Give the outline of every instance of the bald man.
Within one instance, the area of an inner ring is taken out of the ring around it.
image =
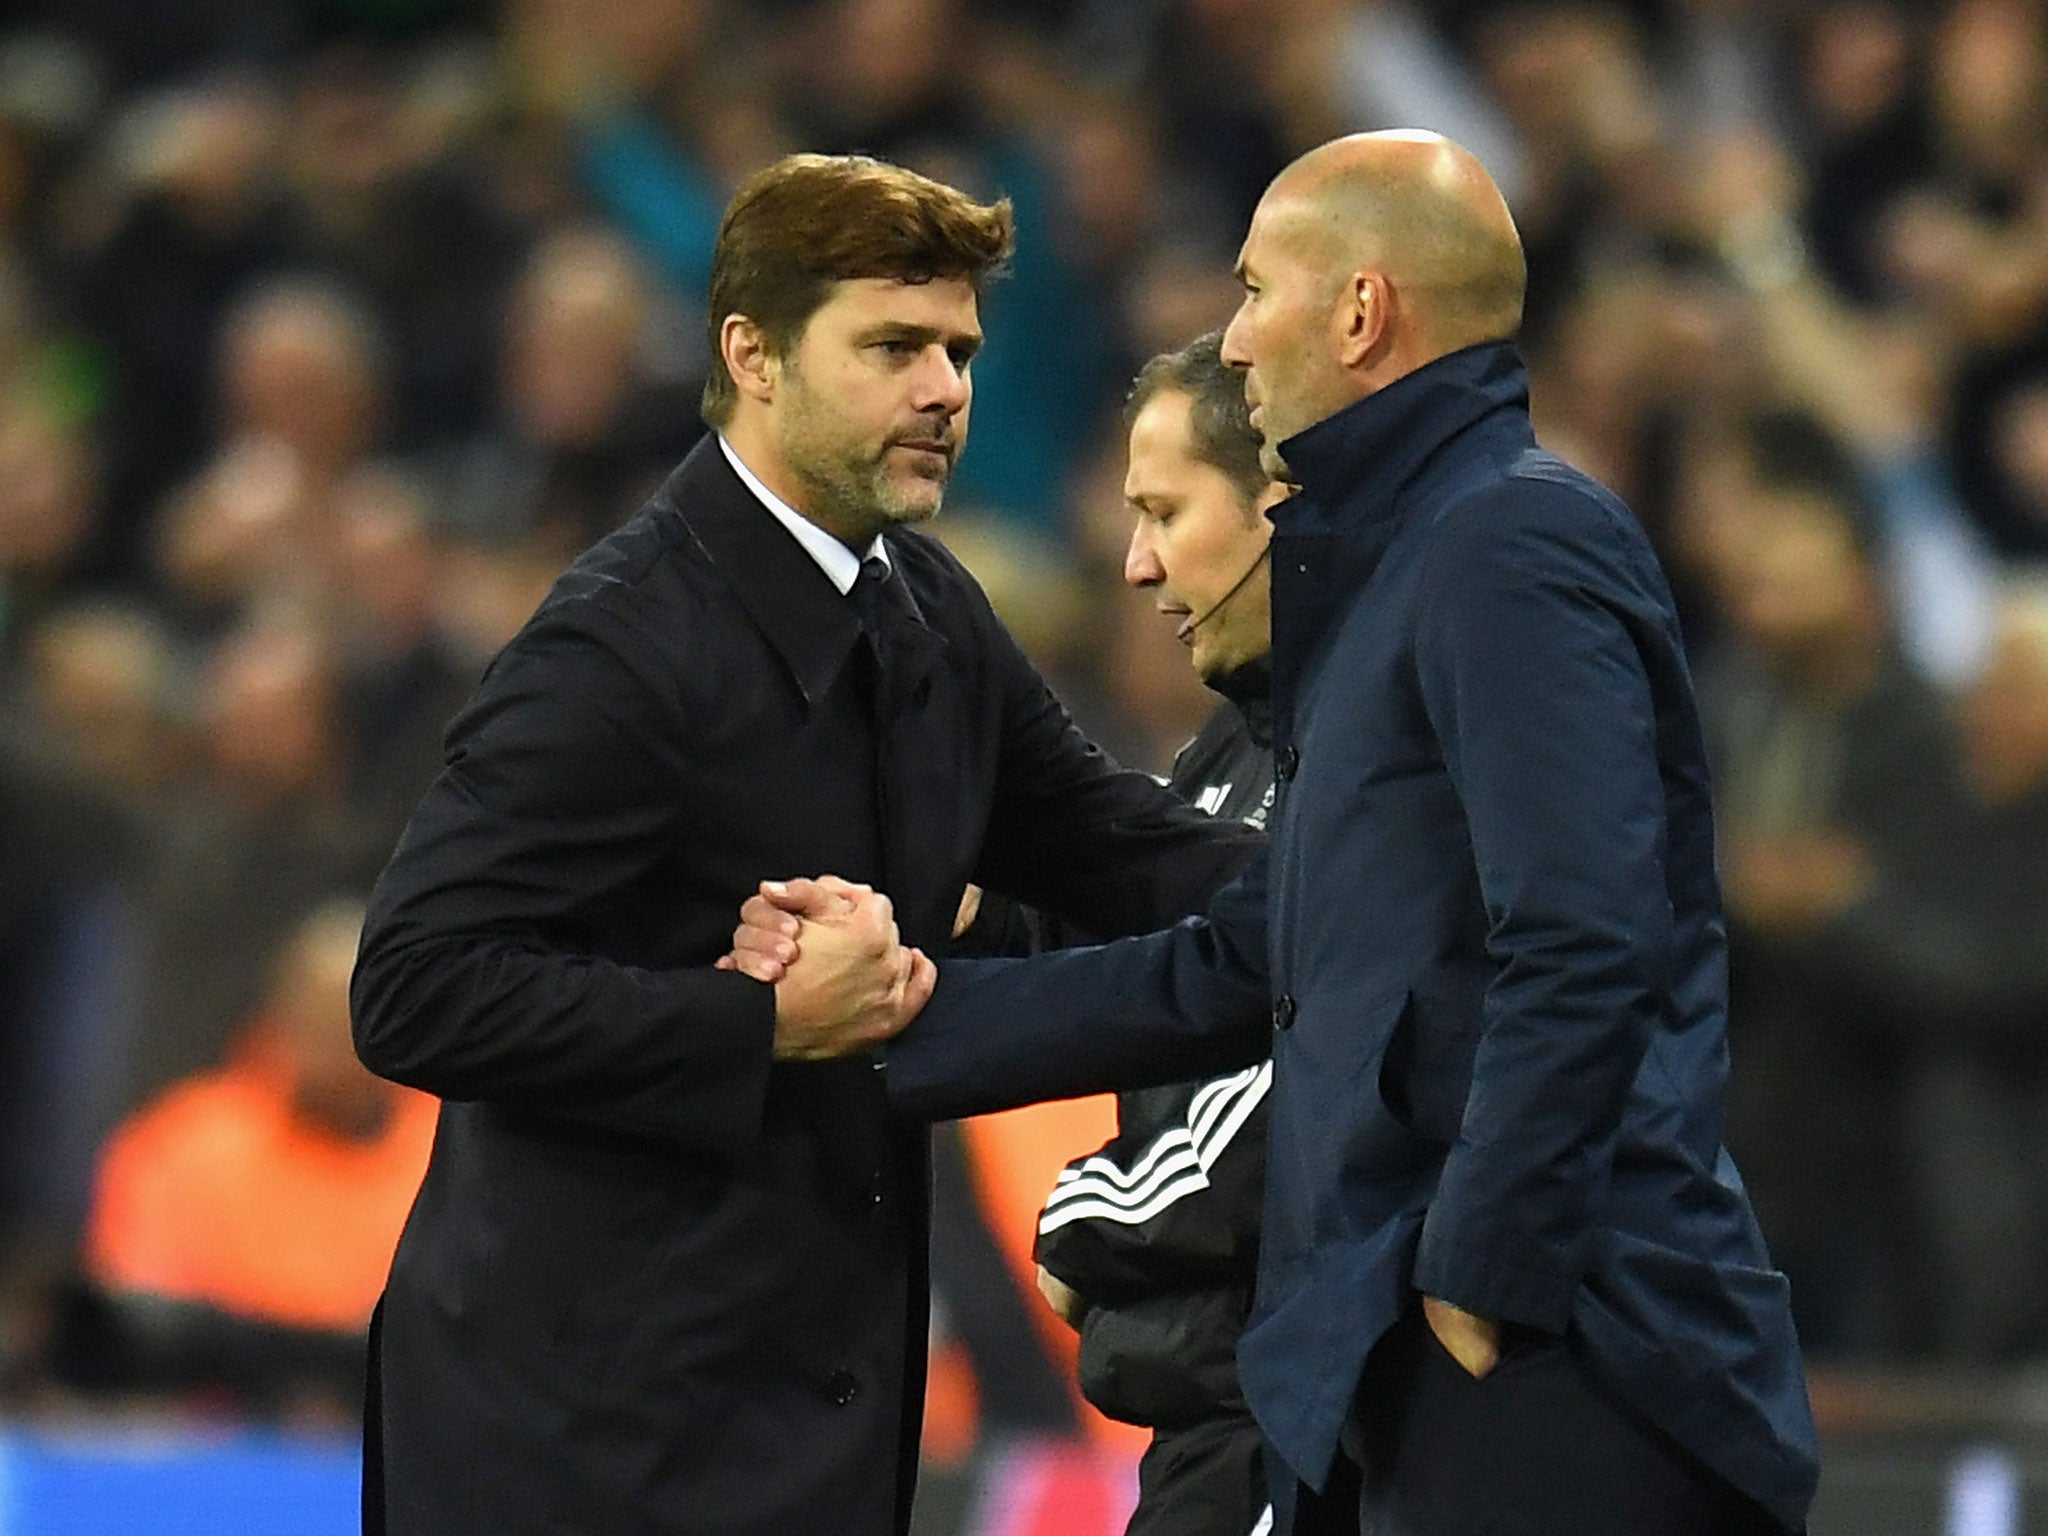
[[[1238,263],[1245,293],[1222,350],[1243,376],[1267,471],[1301,488],[1271,513],[1276,802],[1268,857],[1195,920],[1167,933],[1020,962],[947,963],[932,1003],[887,1053],[892,1100],[934,1117],[1189,1075],[1272,1049],[1271,1140],[1258,1298],[1239,1351],[1240,1382],[1271,1449],[1278,1532],[1703,1536],[1800,1528],[1818,1478],[1813,1429],[1787,1302],[1720,1136],[1726,1071],[1723,927],[1699,727],[1670,591],[1639,525],[1610,491],[1536,446],[1516,350],[1524,261],[1508,208],[1471,155],[1433,135],[1385,132],[1333,141],[1286,169],[1259,203]]]

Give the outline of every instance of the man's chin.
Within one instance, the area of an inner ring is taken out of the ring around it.
[[[892,483],[882,501],[882,506],[889,522],[897,524],[916,523],[929,520],[937,515],[942,506],[946,489],[944,478],[934,479],[919,477],[913,481]]]

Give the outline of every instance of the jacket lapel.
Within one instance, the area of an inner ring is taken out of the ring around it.
[[[915,562],[905,558],[902,545],[892,539],[889,546],[896,573],[892,585],[898,600],[891,622],[884,627],[875,703],[878,791],[885,873],[891,895],[903,906],[931,884],[928,859],[920,855],[918,807],[935,808],[950,804],[959,791],[944,781],[952,759],[942,748],[959,728],[959,720],[945,717],[951,695],[940,675],[950,644],[929,621],[908,579]]]
[[[713,565],[782,660],[808,706],[814,706],[832,687],[862,636],[856,614],[815,561],[734,474],[712,434],[705,435],[664,485],[658,497],[675,515],[683,532]]]

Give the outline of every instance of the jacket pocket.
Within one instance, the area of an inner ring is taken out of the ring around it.
[[[1483,1022],[1483,992],[1416,990],[1395,1026],[1381,1061],[1379,1090],[1390,1114],[1407,1129],[1427,1141],[1448,1147],[1457,1140],[1470,1090],[1474,1060]]]

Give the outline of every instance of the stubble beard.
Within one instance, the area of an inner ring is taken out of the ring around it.
[[[1270,479],[1292,482],[1293,477],[1280,453],[1278,445],[1291,434],[1274,426],[1273,419],[1273,406],[1271,400],[1261,401],[1258,410],[1259,420],[1253,429],[1259,438],[1258,458],[1261,468]]]
[[[888,527],[926,521],[936,515],[943,499],[944,481],[932,482],[929,496],[906,495],[903,488],[890,478],[885,461],[848,453],[844,448],[812,458],[791,456],[791,469],[808,491],[808,513],[814,521],[858,551]]]
[[[786,419],[781,446],[785,462],[807,493],[805,511],[812,521],[857,551],[865,549],[884,528],[927,521],[939,512],[950,471],[950,460],[945,475],[919,482],[913,491],[890,476],[888,460],[892,442],[875,450],[834,429],[830,414],[813,411],[807,403],[799,403]]]

